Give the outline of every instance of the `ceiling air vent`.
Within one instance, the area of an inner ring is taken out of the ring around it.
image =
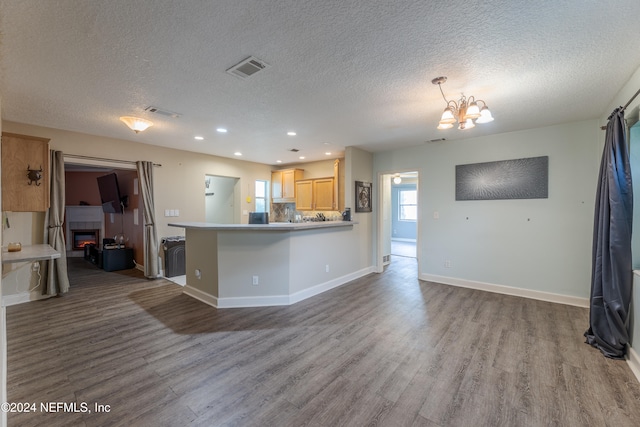
[[[228,69],[225,71],[228,73],[244,79],[249,77],[258,72],[270,66],[263,61],[252,56],[250,56],[239,63]]]
[[[181,117],[181,114],[179,113],[174,112],[157,107],[153,106],[148,106],[150,107],[145,108],[145,111],[166,116],[168,117],[177,118]]]
[[[446,139],[444,138],[439,138],[435,139],[427,140],[426,143],[430,143],[446,141]]]

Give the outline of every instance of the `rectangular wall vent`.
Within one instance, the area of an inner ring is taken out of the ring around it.
[[[145,108],[145,111],[166,116],[168,117],[177,118],[181,117],[181,114],[157,107],[153,106],[148,106],[150,107]]]
[[[244,79],[249,77],[262,70],[266,69],[269,65],[263,61],[257,58],[250,56],[239,63],[228,69],[225,71],[228,73]]]

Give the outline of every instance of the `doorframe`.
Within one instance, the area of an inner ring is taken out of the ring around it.
[[[376,257],[375,268],[377,273],[382,273],[384,269],[383,251],[385,235],[384,230],[384,210],[386,204],[391,209],[391,200],[387,200],[391,195],[386,195],[384,191],[384,184],[385,180],[390,180],[395,174],[413,172],[417,173],[416,181],[417,201],[416,241],[416,257],[418,268],[418,278],[421,274],[421,228],[421,217],[420,178],[422,172],[421,168],[399,168],[386,171],[378,172],[378,197],[377,210],[378,214],[376,228],[377,226]],[[390,234],[387,238],[391,239]]]
[[[210,173],[205,173],[205,186],[208,177],[219,178],[225,179],[234,180],[233,191],[233,223],[241,223],[242,214],[241,195],[241,178],[232,176],[221,175]],[[205,188],[205,193],[204,217],[206,222],[207,217],[206,192]],[[252,194],[250,187],[248,194]]]

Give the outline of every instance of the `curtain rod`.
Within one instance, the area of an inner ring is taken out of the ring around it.
[[[640,89],[638,89],[638,90],[629,100],[622,108],[623,111],[626,110],[626,109],[640,93]],[[601,129],[604,130],[606,129],[606,126],[601,126]]]
[[[118,163],[136,165],[136,161],[131,161],[115,159],[102,158],[89,156],[79,155],[64,153],[64,156],[77,159],[91,160],[98,161],[105,161],[107,162]],[[159,167],[163,166],[161,164],[153,163],[153,166]]]

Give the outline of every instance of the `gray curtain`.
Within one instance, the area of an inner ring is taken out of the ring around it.
[[[65,182],[64,159],[62,151],[51,151],[50,207],[45,214],[45,224],[44,243],[50,245],[61,254],[60,258],[49,261],[46,270],[46,281],[43,287],[43,295],[55,296],[65,293],[69,290],[69,281],[67,273],[67,264],[65,240],[62,228],[64,222],[65,208]]]
[[[597,348],[606,356],[612,358],[623,358],[626,352],[626,345],[629,341],[628,326],[632,284],[631,234],[632,230],[633,199],[631,175],[624,117],[624,110],[621,106],[613,112],[607,125],[604,150],[601,162],[595,208],[590,311],[590,328],[585,332],[586,342]]]
[[[145,161],[136,162],[143,204],[144,232],[144,273],[147,278],[155,278],[159,275],[158,254],[158,244],[156,227],[155,222],[155,211],[153,193],[153,163]]]

